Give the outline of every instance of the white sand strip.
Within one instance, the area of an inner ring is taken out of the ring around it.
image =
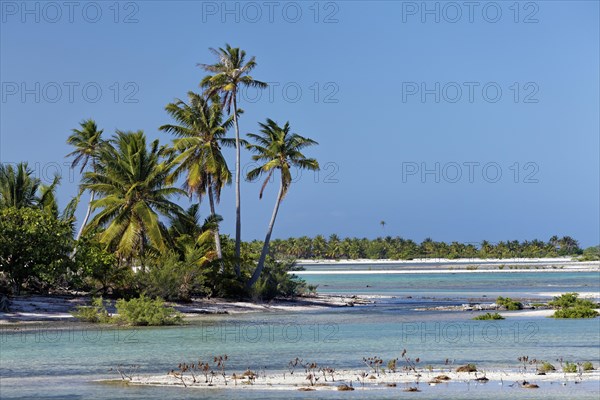
[[[196,383],[189,372],[184,374],[183,379],[189,388],[205,389],[258,390],[305,390],[309,388],[313,390],[336,390],[339,385],[344,384],[353,386],[357,390],[400,390],[405,387],[418,385],[422,391],[429,386],[442,385],[478,384],[483,382],[477,378],[487,378],[488,384],[493,383],[504,385],[520,386],[523,381],[527,381],[531,383],[556,383],[557,388],[564,384],[573,384],[577,382],[600,382],[600,373],[596,370],[580,374],[574,373],[550,372],[545,375],[536,375],[535,366],[528,366],[527,371],[518,371],[514,370],[506,371],[497,370],[481,371],[475,373],[457,372],[454,365],[452,368],[431,370],[419,369],[418,374],[412,371],[376,373],[367,369],[336,371],[334,375],[335,381],[331,381],[331,376],[327,376],[327,380],[317,369],[313,374],[318,380],[311,385],[303,369],[296,370],[294,374],[287,372],[274,373],[270,372],[264,374],[256,372],[258,376],[254,379],[240,378],[242,374],[237,372],[238,380],[233,380],[231,375],[227,374],[227,387],[224,383],[223,377],[219,375],[213,376],[211,385],[207,384],[204,377],[201,373],[196,373]],[[134,376],[129,383],[139,385],[183,386],[181,379],[176,378],[173,374],[166,374],[155,376]],[[444,381],[436,381],[435,377],[444,375],[451,379]],[[597,366],[599,360],[592,360]],[[399,387],[389,387],[395,383]],[[560,369],[558,363],[556,367]]]
[[[354,275],[389,274],[445,274],[468,273],[511,273],[552,272],[556,273],[567,272],[598,272],[598,269],[585,267],[574,269],[568,269],[566,268],[561,270],[551,269],[493,269],[456,269],[414,270],[416,269],[408,270],[340,270],[296,271],[290,271],[289,274],[302,275]]]

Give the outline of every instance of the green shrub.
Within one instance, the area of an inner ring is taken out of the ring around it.
[[[117,321],[125,324],[137,326],[155,326],[180,324],[182,321],[182,315],[170,307],[166,307],[163,300],[159,298],[154,300],[142,294],[139,298],[134,298],[128,301],[123,299],[118,300],[116,304],[117,313],[118,313]]]
[[[397,359],[391,359],[393,360],[389,360],[387,364],[387,369],[392,372],[396,372],[397,368]]]
[[[590,371],[595,370],[595,369],[592,363],[588,361],[582,364],[582,370],[585,371]]]
[[[501,296],[499,296],[496,301],[496,305],[497,304],[509,310],[519,310],[523,309],[523,307],[522,303],[515,301],[510,298],[504,298]]]
[[[65,279],[71,263],[68,255],[72,250],[72,229],[68,222],[59,220],[53,215],[45,211],[31,208],[21,208],[9,207],[0,210],[0,272],[9,280],[13,295],[18,295],[24,286],[29,290],[38,292],[70,283]]]
[[[555,296],[553,301],[549,302],[549,305],[558,310],[554,313],[553,318],[594,318],[598,316],[598,312],[594,310],[598,305],[589,300],[578,298],[578,293],[566,293],[560,296],[556,297]]]
[[[506,319],[498,313],[492,313],[494,314],[487,312],[489,313],[482,314],[471,319],[476,320],[501,320]]]
[[[598,316],[598,312],[593,309],[584,307],[570,307],[565,309],[556,310],[552,317],[559,319],[568,319],[589,318],[594,318]]]
[[[75,269],[74,278],[74,282],[77,288],[87,291],[99,291],[105,293],[110,290],[125,288],[131,281],[133,274],[131,268],[125,265],[119,265],[118,258],[112,253],[106,249],[105,245],[101,243],[93,236],[94,232],[82,237],[77,243],[77,247],[74,259]]]
[[[112,319],[105,307],[102,297],[92,299],[92,306],[78,306],[76,310],[71,313],[74,317],[80,320],[85,322],[98,323],[110,323]]]
[[[253,289],[252,297],[256,299],[266,300],[270,300],[277,297],[293,297],[300,294],[304,294],[308,292],[305,281],[301,279],[296,275],[288,273],[297,270],[293,262],[287,262],[271,261],[266,263],[259,280]]]
[[[549,304],[552,308],[559,309],[573,307],[594,308],[598,305],[589,300],[583,299],[578,298],[579,294],[577,293],[565,293],[560,296],[554,297],[553,301],[550,301]]]
[[[567,361],[563,366],[563,372],[568,373],[576,373],[578,368],[577,369],[577,364]]]
[[[546,372],[556,371],[556,368],[551,363],[547,362],[543,362],[542,364],[538,369],[539,372],[548,373]]]

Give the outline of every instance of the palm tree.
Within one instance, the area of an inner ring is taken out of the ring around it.
[[[242,87],[250,87],[265,88],[267,84],[252,78],[249,74],[257,65],[255,57],[251,57],[246,63],[246,52],[237,48],[233,48],[228,44],[223,48],[215,49],[211,47],[210,51],[217,57],[217,62],[213,64],[197,64],[211,74],[203,78],[200,85],[205,89],[209,97],[217,93],[221,93],[223,106],[226,107],[228,114],[233,108],[233,118],[235,127],[236,153],[235,183],[236,187],[236,205],[235,268],[236,276],[240,276],[241,223],[241,195],[240,191],[241,173],[240,159],[241,155],[241,145],[239,132],[237,98],[238,90]]]
[[[71,167],[72,169],[81,164],[80,173],[83,173],[89,162],[91,165],[91,170],[95,172],[98,155],[103,142],[101,138],[103,130],[99,130],[95,121],[91,119],[87,119],[80,123],[80,129],[73,129],[71,135],[67,138],[67,143],[75,147],[75,150],[68,154],[67,157],[74,157]],[[80,228],[76,236],[76,240],[79,240],[91,214],[92,206],[95,196],[93,189],[90,193],[90,198],[85,216]]]
[[[80,196],[75,196],[64,209],[60,214],[56,194],[56,188],[60,182],[60,176],[55,175],[52,182],[48,185],[42,184],[40,179],[32,176],[33,171],[28,168],[28,163],[18,163],[15,168],[9,164],[0,164],[0,208],[5,208],[9,207],[22,208],[28,207],[41,209],[58,219],[72,223],[74,219],[73,215]]]
[[[38,190],[41,185],[41,180],[32,176],[33,172],[28,166],[27,162],[17,163],[16,168],[9,164],[0,164],[0,207],[4,208],[11,207],[19,208],[30,207],[34,207],[38,205],[40,200],[38,196]]]
[[[165,250],[168,237],[166,229],[159,219],[159,214],[166,217],[171,217],[183,211],[179,206],[168,199],[175,194],[186,194],[183,190],[168,186],[166,182],[172,168],[172,163],[163,161],[163,154],[159,148],[158,140],[153,141],[148,149],[143,131],[131,132],[117,131],[115,136],[101,149],[95,171],[85,172],[83,188],[93,191],[103,197],[92,202],[92,210],[101,209],[85,229],[106,228],[99,233],[100,241],[116,252],[118,256],[131,262],[134,257],[142,258],[148,249]]]
[[[382,221],[381,219],[380,224],[383,230],[385,227],[386,223],[383,219]]]
[[[249,172],[246,177],[252,181],[266,172],[267,176],[261,188],[259,198],[262,198],[263,192],[274,171],[279,169],[281,177],[279,190],[257,267],[247,285],[251,287],[256,283],[262,271],[269,248],[269,243],[273,228],[281,201],[285,196],[291,184],[292,178],[290,168],[294,167],[316,171],[320,168],[318,162],[314,159],[305,157],[300,151],[304,148],[318,143],[294,133],[291,135],[289,121],[282,128],[271,119],[267,119],[266,124],[260,123],[261,128],[261,134],[248,134],[256,143],[247,147],[257,154],[252,157],[254,161],[259,161],[263,164]]]
[[[212,103],[206,98],[192,92],[188,92],[189,104],[178,99],[173,103],[166,105],[166,111],[181,125],[163,125],[159,129],[179,136],[173,142],[174,149],[180,153],[173,161],[177,166],[172,175],[173,179],[185,171],[187,172],[185,186],[190,196],[195,194],[200,201],[203,195],[208,194],[211,216],[216,217],[215,202],[219,203],[222,188],[231,181],[231,174],[221,150],[221,145],[229,146],[234,144],[233,140],[223,137],[233,121],[232,117],[223,122],[222,107],[216,95]],[[215,225],[214,235],[215,247],[218,258],[222,258],[222,253],[218,225]]]

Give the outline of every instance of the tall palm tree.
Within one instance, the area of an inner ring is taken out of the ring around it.
[[[71,135],[67,138],[67,143],[75,147],[75,150],[68,154],[67,157],[74,157],[71,167],[72,169],[81,164],[80,171],[82,174],[90,162],[91,166],[91,170],[95,172],[98,156],[103,142],[101,136],[104,130],[99,130],[95,121],[91,119],[87,119],[80,123],[80,129],[73,129]],[[95,197],[95,193],[92,189],[90,192],[90,198],[85,216],[80,228],[76,236],[76,240],[79,240],[91,214],[92,206]]]
[[[159,215],[169,218],[184,211],[177,205],[169,200],[171,196],[177,194],[186,194],[183,190],[167,185],[167,178],[171,172],[172,163],[165,161],[157,140],[153,141],[148,149],[143,131],[131,132],[117,131],[114,137],[101,149],[95,171],[85,172],[83,187],[96,193],[102,197],[92,202],[92,210],[101,209],[90,222],[86,229],[106,228],[100,232],[100,241],[116,252],[118,256],[124,258],[129,262],[134,258],[142,258],[148,249],[165,251],[168,237],[167,228],[159,221]]]
[[[212,103],[207,98],[192,92],[188,92],[189,104],[178,99],[173,103],[168,104],[165,109],[179,125],[163,125],[158,129],[175,134],[178,138],[173,141],[174,149],[180,153],[173,161],[177,166],[172,174],[173,179],[186,171],[185,187],[191,197],[194,193],[200,201],[203,195],[208,194],[211,216],[216,217],[215,202],[219,203],[222,188],[231,181],[231,174],[221,150],[221,145],[230,146],[234,145],[234,140],[223,137],[227,130],[233,123],[232,117],[223,122],[222,107],[216,94]],[[218,258],[222,258],[222,253],[219,232],[217,223],[214,230],[215,249]]]
[[[10,164],[0,164],[0,207],[4,208],[9,207],[21,208],[28,207],[34,207],[38,205],[40,200],[38,196],[38,191],[41,185],[40,179],[32,176],[33,172],[25,161],[14,166]]]
[[[215,49],[211,47],[210,51],[216,56],[217,60],[216,64],[197,64],[210,73],[200,83],[201,87],[205,88],[209,97],[217,93],[221,94],[223,104],[230,115],[233,108],[233,118],[235,127],[236,155],[235,181],[236,189],[236,206],[235,267],[236,276],[240,276],[241,223],[241,195],[240,191],[241,171],[240,159],[241,155],[241,146],[238,119],[237,97],[238,91],[241,87],[250,87],[265,88],[267,84],[257,80],[248,74],[258,65],[252,56],[246,63],[246,52],[237,48],[233,48],[227,43],[224,48]]]
[[[260,123],[261,129],[260,134],[247,134],[250,138],[254,140],[255,144],[248,145],[249,149],[256,153],[252,158],[256,161],[263,162],[260,166],[250,171],[247,175],[249,180],[253,180],[265,173],[267,176],[261,188],[259,196],[262,199],[263,192],[275,170],[280,170],[280,186],[272,216],[269,225],[258,264],[247,286],[252,287],[260,277],[269,248],[269,242],[280,204],[288,191],[292,181],[291,168],[295,167],[315,171],[319,169],[319,163],[314,159],[305,157],[300,151],[306,147],[317,144],[314,140],[290,132],[289,121],[282,127],[272,120],[267,118],[266,124]]]

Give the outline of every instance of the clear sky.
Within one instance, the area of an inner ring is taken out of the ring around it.
[[[242,93],[241,133],[253,132],[267,116],[281,123],[289,120],[294,131],[319,141],[319,147],[306,149],[306,155],[317,157],[323,169],[319,175],[305,173],[296,179],[281,208],[273,236],[282,237],[336,233],[341,236],[375,237],[382,235],[398,235],[418,241],[430,236],[435,240],[472,242],[538,238],[546,240],[553,234],[573,236],[586,246],[600,243],[599,8],[599,1],[465,2],[338,1],[334,2],[213,2],[171,1],[26,2],[1,0],[1,84],[0,161],[9,162],[27,161],[46,182],[58,170],[64,178],[58,197],[63,206],[76,193],[79,177],[66,167],[67,137],[83,118],[94,118],[108,136],[116,130],[144,130],[150,138],[172,139],[157,128],[170,121],[163,106],[197,87],[204,72],[195,65],[214,61],[207,48],[231,43],[258,57],[254,78],[273,83],[268,91]],[[243,239],[263,238],[278,185],[274,183],[259,202],[259,183],[242,183]],[[226,188],[218,210],[224,217],[223,232],[234,233],[234,191]],[[252,162],[246,152],[242,161],[247,171]],[[233,169],[234,151],[226,153]]]

